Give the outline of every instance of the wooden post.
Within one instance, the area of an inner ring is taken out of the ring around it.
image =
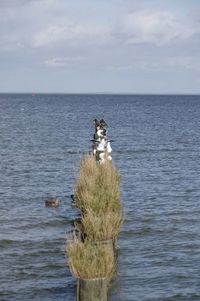
[[[86,263],[84,267],[88,272],[88,266],[87,262],[91,263],[92,258],[91,254],[93,249],[98,249],[97,246],[100,248],[102,245],[106,246],[107,251],[109,256],[106,256],[106,263],[109,262],[108,267],[105,272],[102,270],[99,274],[100,268],[98,264],[96,268],[97,271],[88,275],[85,273],[82,274],[75,270],[72,260],[70,267],[72,272],[77,278],[77,293],[76,291],[77,296],[76,301],[108,301],[108,288],[110,284],[111,278],[115,270],[115,265],[117,257],[117,252],[116,239],[110,239],[102,241],[91,241],[87,237],[87,233],[84,233],[84,228],[80,222],[80,218],[75,222],[76,238],[74,241],[74,245],[76,248],[77,240],[85,247],[85,250],[87,250],[87,243],[92,246],[92,249],[89,249],[89,254],[83,262]],[[102,118],[99,122],[97,119],[94,119],[95,128],[95,132],[93,138],[92,153],[95,158],[97,163],[100,164],[104,163],[106,161],[111,161],[112,159],[111,152],[112,154],[112,149],[110,143],[112,140],[107,139],[107,126],[106,122]],[[83,279],[79,278],[81,275],[85,275],[81,277],[105,277],[103,278],[87,279]],[[73,205],[76,207],[77,196],[72,195]],[[86,209],[81,207],[82,215],[86,214]],[[101,252],[99,254],[97,251],[93,257],[100,256]],[[82,259],[80,255],[77,259]],[[105,269],[103,264],[102,268],[103,267]],[[109,214],[109,208],[108,211]]]
[[[99,278],[97,279],[78,279],[77,282],[77,301],[107,301],[108,281],[106,278]]]

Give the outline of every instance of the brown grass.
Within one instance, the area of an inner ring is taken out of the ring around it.
[[[102,164],[97,164],[95,158],[92,156],[85,156],[81,162],[80,167],[80,172],[79,177],[77,181],[75,189],[76,205],[79,208],[84,212],[88,209],[96,213],[102,213],[110,211],[121,211],[120,194],[120,175],[115,167],[112,162],[108,161]]]
[[[115,264],[116,266],[115,260],[112,249],[109,246],[101,244],[96,245],[89,242],[84,243],[79,240],[74,236],[73,240],[69,241],[67,245],[67,251],[69,260],[69,264],[71,272],[78,278],[85,279],[90,279],[103,278],[107,277],[110,278],[115,270]]]
[[[81,230],[86,236],[87,240],[94,241],[102,241],[111,239],[114,240],[118,235],[120,231],[120,228],[123,222],[123,216],[121,211],[117,212],[107,212],[103,214],[98,215],[94,214],[92,210],[87,210],[86,214],[83,215],[81,225]]]

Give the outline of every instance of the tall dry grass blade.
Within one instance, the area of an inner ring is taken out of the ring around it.
[[[94,212],[90,210],[87,210],[86,214],[83,215],[81,225],[81,230],[86,236],[87,240],[93,241],[97,241],[114,240],[118,235],[120,231],[120,228],[123,222],[123,217],[122,212],[109,212],[102,214],[98,215],[94,214]]]
[[[81,161],[80,168],[80,173],[75,187],[76,205],[79,208],[83,211],[85,211],[88,209],[93,211],[97,213],[101,213],[109,211],[120,211],[122,206],[120,202],[120,177],[118,172],[113,163],[109,161],[102,164],[97,164],[95,158],[92,156],[87,156]]]
[[[116,265],[114,255],[113,257],[113,252],[109,246],[100,244],[96,245],[89,242],[82,242],[75,237],[74,240],[70,240],[67,245],[67,251],[69,260],[69,264],[71,271],[77,278],[86,279],[93,279],[111,277],[115,270]]]

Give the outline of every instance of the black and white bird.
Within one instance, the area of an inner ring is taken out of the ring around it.
[[[103,128],[108,127],[108,126],[104,119],[101,119],[99,122],[101,128]]]
[[[95,140],[98,140],[99,137],[96,132],[93,136],[94,141]]]
[[[95,131],[97,132],[100,128],[100,122],[96,119],[93,120],[95,127]]]
[[[96,133],[99,139],[99,136],[101,138],[105,137],[106,133],[104,129],[98,129]]]
[[[107,142],[107,152],[110,153],[112,152],[112,148],[111,147],[110,142]]]

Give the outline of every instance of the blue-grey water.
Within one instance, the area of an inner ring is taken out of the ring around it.
[[[125,214],[125,221],[119,240],[118,273],[113,282],[109,292],[109,301],[187,301],[200,300],[200,96],[183,96],[73,95],[2,95],[0,97],[0,301],[75,301],[76,283],[67,267],[65,253],[66,234],[71,230],[73,219],[79,214],[71,205],[70,195],[73,191],[79,161],[83,153],[87,153],[90,148],[90,140],[94,131],[92,121],[95,117],[104,118],[109,125],[108,135],[113,141],[113,158],[122,175],[122,197]],[[58,209],[44,208],[44,200],[49,197],[57,197],[61,199],[61,205]]]

